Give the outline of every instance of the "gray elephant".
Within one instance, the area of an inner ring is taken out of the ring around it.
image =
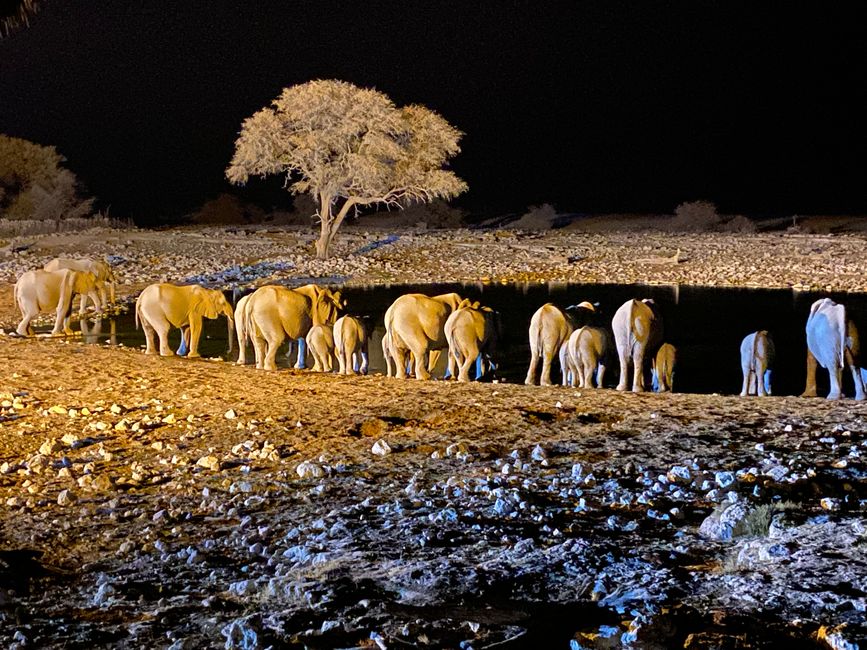
[[[756,395],[761,396],[767,396],[772,394],[771,387],[772,368],[775,355],[775,347],[772,339],[767,330],[761,330],[747,335],[743,340],[740,346],[741,365],[743,376],[743,382],[740,396]]]
[[[470,382],[469,369],[476,363],[476,379],[482,377],[486,371],[486,366],[492,366],[491,359],[494,354],[498,337],[499,323],[498,315],[493,309],[483,306],[477,301],[464,300],[446,321],[444,330],[449,349],[448,375],[454,377],[461,382]]]
[[[40,312],[55,311],[56,317],[52,335],[73,334],[70,324],[70,316],[74,295],[81,295],[80,315],[84,313],[86,306],[85,295],[96,304],[98,303],[97,281],[94,274],[66,269],[54,271],[34,270],[25,272],[17,281],[14,288],[14,298],[23,317],[17,328],[17,333],[23,337],[34,334],[31,323]]]
[[[845,306],[836,303],[827,297],[813,303],[806,323],[807,345],[807,375],[805,391],[801,395],[811,397],[816,395],[816,376],[817,364],[829,371],[831,387],[827,399],[840,399],[842,395],[842,379],[843,369],[848,366],[852,374],[855,386],[855,400],[865,400],[865,381],[867,381],[867,371],[861,366],[860,347],[857,328],[847,316]]]
[[[593,378],[595,374],[596,382],[596,387],[602,387],[607,367],[607,361],[611,348],[610,335],[604,327],[585,326],[573,331],[565,345],[566,349],[565,359],[569,377],[564,377],[565,385],[570,383],[580,388],[594,388]],[[571,376],[571,382],[568,381]]]
[[[568,370],[565,344],[576,327],[587,324],[589,319],[596,314],[596,306],[588,302],[583,302],[564,311],[551,303],[547,303],[538,309],[531,318],[529,330],[530,362],[525,384],[535,385],[539,360],[543,361],[539,381],[540,385],[551,386],[551,368],[555,354],[559,357],[564,386],[568,381]]]
[[[462,299],[456,292],[431,297],[421,294],[406,294],[398,297],[385,313],[385,337],[383,343],[383,352],[394,360],[396,378],[405,378],[407,374],[407,357],[411,354],[415,361],[415,378],[422,380],[428,379],[439,358],[440,352],[448,346],[444,329],[447,318],[462,303]],[[386,363],[391,367],[387,358]]]
[[[661,313],[652,299],[647,299],[640,301],[632,299],[623,304],[614,315],[612,325],[620,366],[620,379],[616,390],[627,390],[629,377],[629,367],[633,367],[633,392],[641,392],[645,391],[644,376],[644,363],[647,356],[653,357],[663,339],[663,323]]]
[[[106,261],[87,258],[55,258],[44,265],[43,270],[48,271],[56,271],[62,269],[68,269],[83,272],[93,273],[97,281],[97,287],[100,299],[98,303],[94,303],[94,308],[98,310],[104,310],[109,302],[115,303],[116,278],[110,264]],[[108,289],[108,298],[106,294],[106,285]]]
[[[651,372],[652,376],[652,387],[655,392],[668,392],[673,391],[673,381],[677,360],[677,352],[675,346],[669,343],[664,343],[659,348],[652,362]]]
[[[305,338],[308,347],[314,360],[314,365],[312,370],[318,372],[332,372],[334,368],[334,362],[333,364],[335,343],[332,325],[317,324],[312,326]]]
[[[234,333],[233,311],[221,290],[207,289],[198,285],[186,285],[180,286],[167,283],[151,284],[143,290],[136,300],[135,317],[136,330],[140,324],[146,336],[146,354],[157,354],[154,333],[159,337],[159,355],[172,357],[174,353],[168,345],[168,335],[172,326],[181,329],[182,337],[181,346],[178,353],[193,358],[199,357],[198,345],[203,329],[203,318],[215,319],[224,314],[227,319],[229,352],[232,352]]]
[[[268,285],[259,288],[250,296],[244,307],[244,322],[245,334],[253,340],[257,369],[276,370],[276,353],[287,337],[298,342],[299,351],[296,368],[303,368],[306,344],[303,339],[314,325],[333,325],[345,303],[339,291],[334,291],[314,285],[306,285],[293,289],[275,285]]]
[[[336,321],[333,328],[335,352],[338,360],[339,373],[348,375],[357,373],[367,375],[369,367],[369,341],[371,334],[371,329],[364,318],[355,317],[350,315],[344,315]]]

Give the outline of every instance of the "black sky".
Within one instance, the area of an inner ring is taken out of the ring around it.
[[[393,2],[162,0],[47,0],[29,27],[0,42],[0,132],[59,147],[73,170],[113,213],[152,223],[182,214],[229,188],[223,177],[241,121],[274,98],[282,87],[316,78],[337,78],[380,89],[399,104],[417,102],[435,109],[468,134],[453,167],[471,186],[459,203],[478,214],[517,211],[545,201],[570,212],[669,211],[683,200],[707,198],[729,211],[751,214],[867,213],[867,100],[867,41],[857,12],[837,3],[816,3],[797,9],[775,2],[553,2],[510,0],[435,2]],[[276,183],[254,183],[246,195],[274,204],[283,199]]]

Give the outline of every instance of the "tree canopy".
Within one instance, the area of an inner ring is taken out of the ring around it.
[[[326,258],[333,236],[350,211],[375,204],[403,207],[411,203],[453,198],[467,189],[466,183],[444,167],[447,161],[460,152],[458,142],[463,134],[435,112],[421,105],[398,107],[383,93],[337,80],[316,80],[284,89],[276,100],[244,121],[226,177],[233,183],[244,184],[250,176],[285,174],[285,186],[293,194],[309,193],[317,199],[321,231],[316,248],[317,256]]]
[[[36,12],[39,4],[34,0],[0,0],[0,37],[6,35],[15,28],[28,24],[30,15]]]
[[[53,147],[39,145],[29,141],[0,134],[0,216],[11,219],[55,220],[86,216],[91,213],[93,200],[79,197],[77,177],[62,165],[66,160]]]

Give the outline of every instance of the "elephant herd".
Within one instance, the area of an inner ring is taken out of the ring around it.
[[[369,318],[342,314],[347,305],[340,292],[311,284],[294,288],[266,284],[238,300],[233,310],[222,291],[198,286],[160,283],[147,286],[136,299],[135,319],[146,337],[146,354],[173,355],[167,339],[172,327],[182,330],[179,354],[197,358],[203,320],[227,317],[229,352],[236,337],[239,351],[237,364],[247,364],[247,344],[252,343],[257,369],[275,370],[277,351],[287,339],[298,349],[296,368],[304,368],[308,346],[314,361],[314,370],[330,372],[336,369],[340,374],[368,373],[368,345],[373,330]],[[563,309],[547,302],[531,317],[529,331],[530,362],[525,384],[550,385],[553,360],[558,358],[563,386],[601,387],[615,355],[619,366],[618,390],[644,391],[648,363],[653,390],[672,391],[677,358],[676,348],[663,340],[663,316],[652,299],[632,300],[618,307],[608,328],[601,323],[597,304],[585,302]],[[429,379],[443,351],[448,353],[446,377],[468,382],[474,364],[476,379],[495,368],[496,347],[503,334],[498,312],[454,293],[432,296],[412,292],[398,297],[384,313],[385,333],[381,342],[387,377]],[[41,310],[56,312],[53,334],[72,333],[68,323],[74,295],[81,295],[81,314],[90,300],[98,311],[107,305],[106,287],[114,301],[115,279],[108,262],[57,258],[40,270],[25,272],[15,285],[15,298],[23,317],[17,333],[25,336],[33,333],[30,323]],[[815,396],[817,366],[830,370],[830,400],[842,397],[842,375],[846,366],[851,370],[857,400],[864,400],[867,371],[861,366],[858,333],[844,306],[825,298],[813,303],[807,321],[807,382],[803,396]],[[740,349],[743,380],[741,395],[770,395],[775,348],[769,333],[763,329],[744,337]]]

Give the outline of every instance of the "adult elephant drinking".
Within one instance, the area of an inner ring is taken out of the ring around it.
[[[15,300],[22,314],[22,319],[17,328],[17,333],[22,336],[33,335],[31,321],[44,311],[56,311],[56,318],[52,335],[58,335],[62,332],[68,335],[73,334],[69,321],[74,295],[81,295],[80,315],[85,311],[87,297],[96,304],[98,300],[97,281],[94,274],[65,269],[55,271],[33,270],[25,272],[17,281],[14,290]]]
[[[808,397],[817,396],[816,377],[817,364],[830,371],[830,390],[827,399],[840,399],[842,395],[842,376],[844,367],[848,366],[852,374],[855,386],[855,400],[864,400],[867,371],[861,366],[860,347],[857,328],[847,316],[845,306],[836,303],[827,297],[813,303],[806,324],[807,346],[807,377],[805,390],[801,396]]]
[[[623,304],[614,315],[612,322],[613,331],[620,364],[620,379],[616,390],[622,391],[627,389],[629,377],[629,367],[633,367],[633,392],[641,392],[645,391],[644,378],[644,363],[646,358],[653,358],[663,339],[663,324],[662,317],[657,306],[652,299],[638,300],[632,299]]]
[[[170,356],[174,354],[168,343],[168,334],[171,327],[181,328],[182,333],[181,349],[188,349],[187,356],[191,358],[199,357],[198,344],[202,331],[203,318],[215,319],[222,315],[227,316],[229,352],[232,351],[234,325],[232,308],[221,291],[208,289],[197,285],[188,285],[180,286],[167,283],[158,283],[147,286],[136,300],[135,320],[137,329],[140,322],[145,334],[147,345],[145,354],[157,354],[154,338],[155,332],[159,339],[159,355]]]
[[[407,374],[407,355],[411,353],[415,363],[415,378],[424,380],[428,379],[439,358],[440,352],[448,346],[444,330],[445,323],[449,316],[462,303],[462,299],[456,292],[431,297],[421,294],[406,294],[397,298],[385,313],[385,336],[383,347],[389,372],[391,367],[389,356],[393,358],[395,365],[395,377],[404,379]]]

